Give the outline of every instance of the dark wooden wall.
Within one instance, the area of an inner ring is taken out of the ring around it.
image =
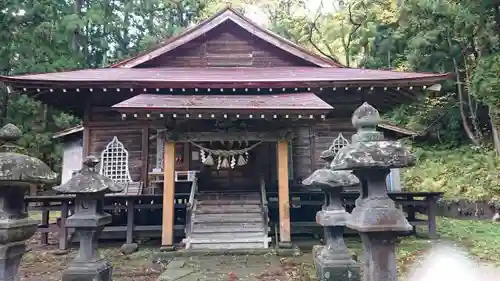
[[[100,109],[94,111],[90,119],[89,132],[90,143],[89,150],[90,154],[100,157],[101,152],[114,136],[118,138],[129,152],[129,160],[130,172],[133,180],[144,180],[141,175],[141,166],[143,166],[142,143],[144,127],[148,127],[148,155],[144,160],[150,172],[156,165],[156,139],[150,139],[156,135],[156,130],[165,128],[165,121],[121,120],[120,114],[113,111],[107,112]],[[291,152],[292,176],[291,180],[298,183],[308,176],[316,169],[323,167],[324,163],[319,159],[321,152],[329,148],[335,138],[341,133],[349,140],[354,131],[349,118],[335,118],[321,121],[311,124],[294,125]],[[276,176],[276,144],[266,143],[256,149],[255,153],[259,155],[254,161],[261,161],[260,170],[269,170],[266,174],[266,180],[272,183],[277,181]],[[196,169],[200,168],[190,161],[190,151],[198,150],[189,144],[178,144],[178,151],[182,150],[186,159],[178,168],[179,170]]]
[[[232,22],[226,22],[198,39],[189,42],[173,51],[140,66],[141,67],[245,67],[268,67],[291,66],[312,66],[312,64],[302,59],[289,54],[282,50],[245,31]]]

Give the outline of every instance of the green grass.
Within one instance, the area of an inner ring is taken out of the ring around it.
[[[500,224],[487,221],[461,220],[440,217],[437,219],[439,238],[437,241],[416,237],[407,237],[402,239],[397,247],[397,251],[398,269],[401,274],[405,274],[410,267],[421,258],[423,253],[436,242],[445,241],[466,249],[474,257],[481,262],[486,262],[500,267]],[[417,229],[421,233],[425,233],[426,229]]]
[[[439,240],[431,240],[426,237],[427,228],[422,227],[417,229],[418,236],[413,236],[400,238],[396,247],[399,277],[404,277],[410,268],[420,261],[424,253],[435,244],[443,241],[450,242],[466,249],[480,262],[486,262],[496,266],[500,267],[500,223],[495,223],[487,221],[459,220],[439,217],[437,220],[439,237]],[[358,261],[362,262],[363,249],[359,237],[350,237],[346,239],[346,245],[352,252],[356,254]],[[314,268],[311,255],[307,254],[300,259],[303,263],[303,268],[311,280],[316,280]]]
[[[494,263],[500,266],[500,223],[496,223],[488,221],[459,220],[444,218],[439,218],[438,230],[442,237],[444,239],[455,242],[460,245],[468,249],[470,253],[482,261]]]
[[[55,223],[58,217],[60,217],[60,211],[50,211],[49,214],[49,222],[51,223]],[[29,216],[32,220],[33,219],[41,221],[42,217],[42,212],[32,211],[30,213],[29,211]]]

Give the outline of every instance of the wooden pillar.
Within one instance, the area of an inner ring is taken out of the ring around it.
[[[90,155],[90,140],[91,142],[90,133],[90,129],[88,124],[91,118],[91,111],[90,100],[86,99],[85,101],[83,123],[82,122],[83,128],[83,133],[82,146],[83,144],[82,153],[82,158],[84,159],[88,156]]]
[[[279,211],[280,233],[280,238],[279,247],[291,247],[290,217],[289,189],[289,170],[288,163],[289,165],[288,157],[289,159],[288,150],[288,142],[285,140],[280,140],[277,145],[278,173],[278,187]]]
[[[141,152],[141,159],[142,163],[141,172],[141,178],[144,185],[144,186],[148,186],[148,182],[149,162],[149,129],[146,124],[146,126],[140,131],[142,131]]]
[[[173,250],[174,230],[174,212],[175,178],[175,142],[167,141],[164,144],[164,175],[163,198],[162,221],[162,249],[167,250]]]

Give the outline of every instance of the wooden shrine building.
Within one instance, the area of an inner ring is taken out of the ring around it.
[[[118,182],[140,185],[142,189],[163,194],[162,225],[162,246],[169,247],[174,245],[174,194],[182,189],[190,193],[184,243],[187,248],[267,248],[269,243],[266,192],[277,191],[279,200],[279,245],[291,244],[289,190],[322,164],[319,158],[320,153],[329,148],[336,150],[349,142],[353,131],[350,121],[351,114],[362,102],[367,101],[383,112],[399,104],[413,100],[428,87],[433,87],[450,76],[446,74],[415,73],[348,68],[339,63],[314,54],[260,27],[230,8],[226,8],[198,25],[148,51],[106,68],[6,77],[0,77],[12,90],[19,91],[45,103],[80,116],[83,120],[83,154],[101,157],[100,172]]]

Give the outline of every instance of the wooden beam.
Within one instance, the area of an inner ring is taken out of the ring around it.
[[[290,220],[289,186],[289,178],[288,157],[289,159],[288,150],[288,140],[280,140],[277,145],[278,173],[278,186],[279,212],[280,234],[280,247],[291,247]]]
[[[166,250],[173,250],[174,226],[174,206],[175,184],[175,142],[165,142],[164,147],[164,175],[163,198],[162,223],[162,248]]]
[[[142,128],[141,147],[141,159],[142,163],[141,170],[141,179],[144,185],[144,186],[148,186],[148,182],[149,162],[149,129],[146,124],[146,126]]]
[[[166,139],[169,140],[181,142],[190,141],[221,141],[225,140],[234,141],[277,141],[281,139],[292,139],[292,132],[289,130],[280,130],[282,131],[264,132],[247,132],[243,131],[239,132],[233,132],[229,131],[223,132],[180,132],[170,131],[164,134]]]

